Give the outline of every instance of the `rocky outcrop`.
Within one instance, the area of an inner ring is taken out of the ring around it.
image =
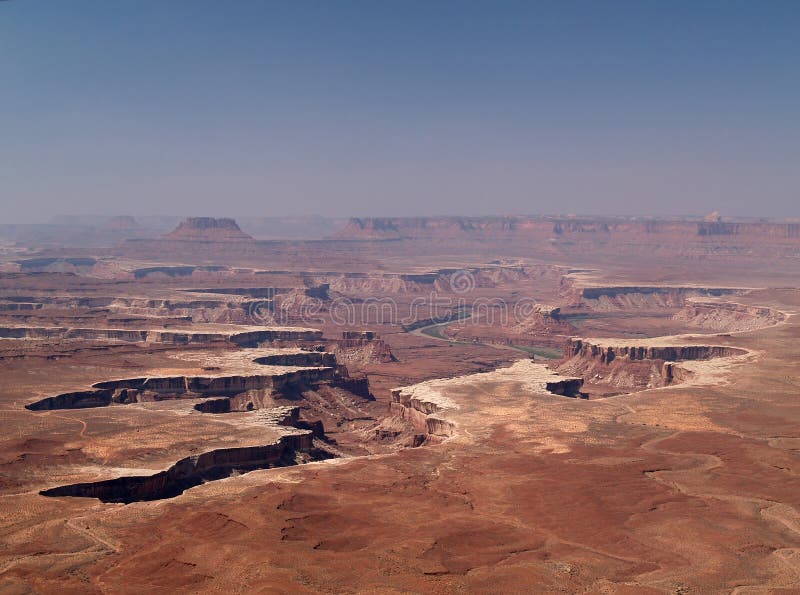
[[[455,424],[438,414],[448,408],[431,399],[416,395],[411,386],[412,390],[401,388],[391,390],[390,412],[411,425],[414,430],[434,439],[440,439],[453,436],[455,431]]]
[[[192,217],[181,222],[177,228],[165,236],[163,239],[185,241],[214,242],[247,241],[254,241],[252,237],[242,232],[235,220],[228,218]]]

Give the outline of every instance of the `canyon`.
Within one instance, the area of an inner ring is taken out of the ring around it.
[[[139,592],[470,592],[791,593],[800,588],[800,401],[800,324],[800,226],[782,221],[518,216],[336,219],[336,227],[310,221],[308,238],[292,220],[293,239],[255,233],[281,226],[197,216],[151,228],[130,218],[114,218],[80,241],[70,233],[8,237],[16,249],[0,252],[0,532],[0,591],[105,593],[114,584]]]

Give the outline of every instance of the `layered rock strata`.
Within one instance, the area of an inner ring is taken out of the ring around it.
[[[557,367],[557,371],[580,376],[592,384],[609,386],[621,391],[627,391],[661,387],[688,380],[694,372],[680,364],[684,362],[705,361],[717,358],[728,358],[746,355],[747,351],[733,347],[716,345],[670,344],[662,340],[652,340],[638,345],[621,343],[619,339],[581,339],[573,338],[568,341],[564,348],[564,357]]]

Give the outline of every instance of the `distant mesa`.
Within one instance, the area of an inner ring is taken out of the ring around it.
[[[164,236],[165,239],[172,240],[217,242],[240,241],[254,241],[252,237],[241,230],[235,220],[231,218],[193,217],[182,221],[177,228]]]

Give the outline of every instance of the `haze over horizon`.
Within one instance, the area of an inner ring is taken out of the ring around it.
[[[719,213],[726,216],[799,217],[800,191],[800,3],[790,1],[612,2],[325,2],[97,1],[0,1],[0,196],[3,222],[46,222],[56,214],[266,217],[287,215],[362,216],[485,215],[565,213],[643,216]]]

